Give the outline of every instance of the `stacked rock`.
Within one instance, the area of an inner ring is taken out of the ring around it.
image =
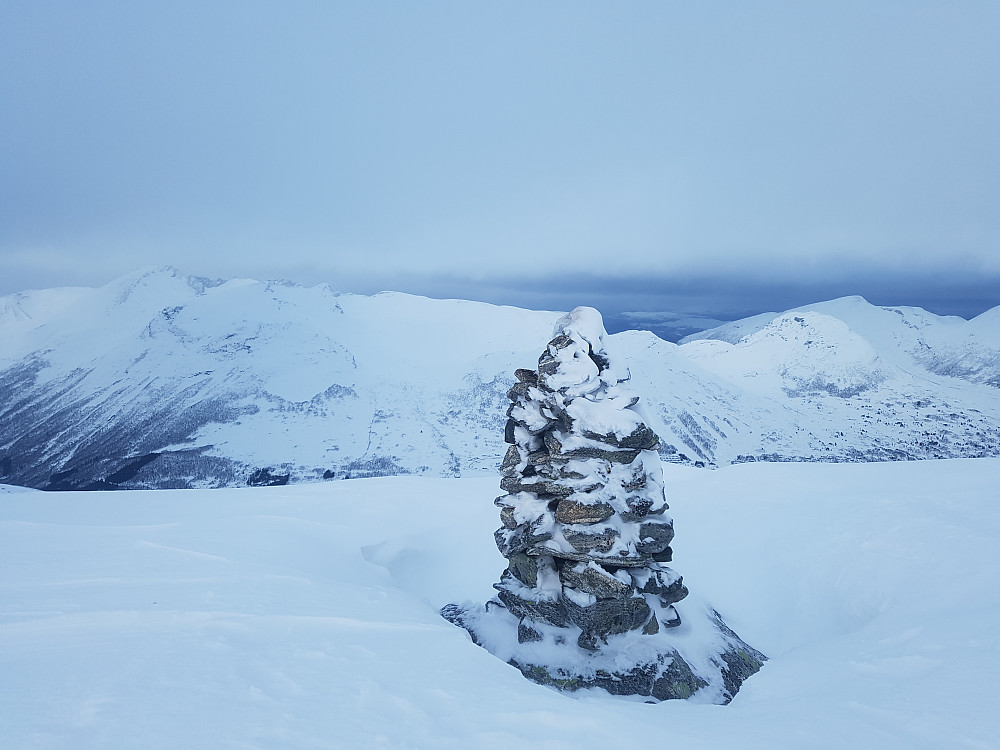
[[[615,695],[640,696],[653,700],[684,699],[697,694],[701,700],[727,704],[746,679],[760,669],[766,657],[739,638],[712,607],[699,601],[685,603],[685,629],[671,630],[682,622],[674,605],[689,594],[681,578],[665,564],[671,561],[672,520],[667,516],[657,438],[640,414],[638,400],[627,388],[628,375],[607,351],[601,314],[590,308],[578,308],[559,320],[535,370],[517,370],[505,432],[508,449],[501,465],[503,495],[497,498],[502,527],[494,533],[497,545],[509,564],[495,587],[498,594],[484,605],[470,602],[445,605],[440,614],[469,633],[473,641],[521,671],[530,680],[562,690],[598,688]]]
[[[578,308],[561,319],[535,370],[516,370],[517,383],[511,388],[505,440],[510,444],[501,466],[503,495],[497,498],[502,526],[495,534],[496,544],[509,563],[496,587],[501,603],[519,619],[518,642],[541,641],[544,626],[579,627],[578,646],[593,652],[610,636],[636,629],[648,635],[681,624],[674,605],[688,594],[680,576],[664,564],[671,561],[672,521],[667,515],[656,434],[645,423],[636,408],[639,399],[627,389],[628,372],[617,369],[604,347],[605,332],[599,312],[590,308]]]

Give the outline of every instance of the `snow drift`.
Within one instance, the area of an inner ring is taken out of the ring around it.
[[[517,670],[487,653],[436,613],[449,600],[485,601],[503,561],[493,544],[495,477],[472,479],[386,478],[253,489],[96,493],[46,493],[0,488],[0,734],[5,748],[380,748],[641,747],[660,741],[687,748],[917,750],[994,747],[1000,728],[994,700],[1000,661],[1000,559],[995,552],[1000,526],[1000,459],[867,464],[745,464],[710,472],[665,465],[665,481],[678,533],[674,546],[693,594],[678,605],[682,615],[694,598],[721,609],[728,623],[771,658],[728,706],[627,702],[596,692],[565,694],[526,681]]]

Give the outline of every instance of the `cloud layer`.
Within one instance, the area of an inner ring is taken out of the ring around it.
[[[440,288],[443,296],[471,296],[462,289],[533,288],[609,294],[616,288],[641,299],[646,287],[739,288],[830,288],[859,293],[876,278],[935,293],[940,274],[974,284],[958,294],[994,296],[1000,271],[1000,51],[1000,7],[986,2],[958,6],[847,2],[823,7],[794,3],[489,5],[458,3],[380,6],[305,3],[288,8],[252,3],[179,3],[158,7],[38,3],[5,9],[0,34],[0,269],[0,294],[31,286],[102,282],[138,266],[161,262],[206,275],[280,276],[346,287]]]

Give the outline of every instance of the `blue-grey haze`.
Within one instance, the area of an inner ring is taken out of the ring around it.
[[[668,310],[730,318],[853,293],[879,304],[912,304],[969,317],[1000,302],[1000,4],[993,2],[626,2],[622,3],[334,2],[6,2],[0,8],[0,295],[27,288],[102,283],[144,265],[169,263],[191,274],[288,279],[362,293],[390,289],[551,309],[591,303],[610,313]]]

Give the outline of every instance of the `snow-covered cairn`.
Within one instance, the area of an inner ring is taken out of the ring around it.
[[[614,694],[647,696],[660,700],[698,695],[714,702],[729,702],[745,678],[758,670],[765,658],[730,630],[715,611],[702,604],[694,608],[695,617],[683,627],[676,604],[689,595],[681,577],[669,567],[674,531],[664,494],[657,436],[643,421],[636,396],[627,388],[628,372],[609,354],[601,315],[593,308],[579,307],[561,319],[535,370],[517,369],[505,433],[509,447],[501,465],[500,528],[495,534],[496,545],[510,563],[495,586],[499,596],[485,606],[450,605],[441,610],[445,617],[468,629],[476,642],[520,669],[529,679],[563,689],[600,687]]]

